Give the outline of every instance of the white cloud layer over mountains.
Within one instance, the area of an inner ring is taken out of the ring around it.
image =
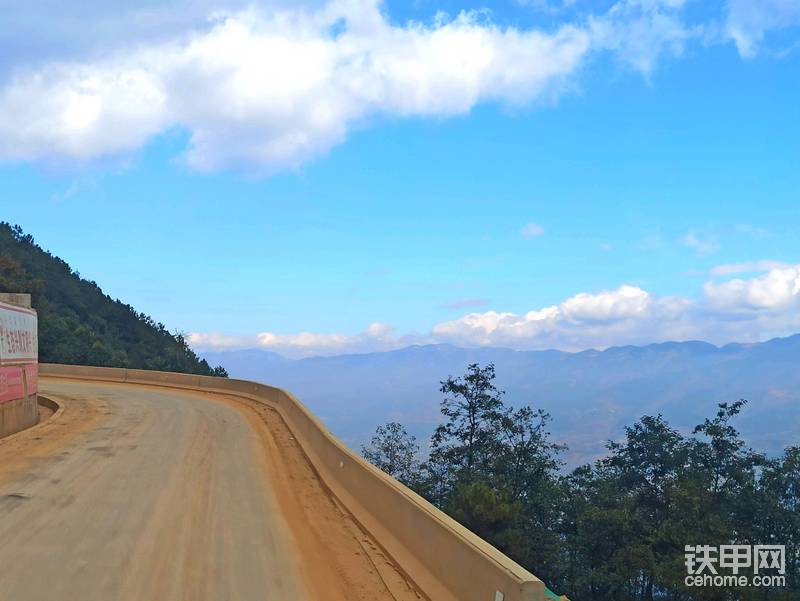
[[[514,106],[553,101],[572,86],[589,57],[605,50],[647,76],[662,54],[680,55],[686,42],[694,38],[716,41],[734,39],[743,57],[755,54],[767,31],[800,20],[797,0],[774,0],[761,4],[735,0],[730,3],[723,32],[714,38],[711,25],[684,23],[684,0],[620,0],[605,14],[580,16],[547,31],[500,26],[482,12],[463,12],[453,17],[438,15],[427,23],[392,23],[377,0],[332,0],[320,6],[292,4],[290,8],[244,7],[237,0],[227,12],[215,12],[201,27],[191,18],[153,36],[133,36],[104,50],[61,52],[58,60],[44,52],[30,58],[15,56],[15,67],[0,85],[0,161],[81,161],[129,155],[158,135],[171,130],[187,131],[190,140],[183,159],[194,169],[205,170],[234,167],[265,174],[298,167],[342,142],[354,126],[376,116],[451,116],[465,114],[481,102],[497,102]],[[159,22],[153,7],[145,22]],[[173,2],[169,10],[179,15],[181,2]],[[143,18],[131,19],[132,32]],[[59,22],[56,7],[51,18]]]
[[[427,335],[410,334],[398,336],[388,324],[374,323],[359,335],[301,333],[292,335],[281,335],[268,332],[249,337],[232,337],[214,333],[207,334],[193,333],[188,337],[192,346],[200,350],[258,347],[293,356],[388,350],[414,344],[445,342],[467,346],[501,346],[519,349],[547,349],[578,350],[628,344],[644,344],[656,341],[701,339],[716,343],[757,341],[800,330],[800,264],[774,267],[752,278],[706,282],[699,300],[675,296],[657,296],[636,286],[624,285],[614,290],[577,294],[558,304],[521,314],[492,311],[469,313],[458,319],[437,324]]]

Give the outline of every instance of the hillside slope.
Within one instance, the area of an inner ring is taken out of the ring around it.
[[[39,247],[30,235],[25,235],[21,228],[2,222],[0,226],[0,292],[28,292],[32,294],[32,304],[39,314],[39,357],[41,362],[136,368],[222,376],[227,375],[224,369],[211,367],[191,350],[182,336],[170,333],[164,326],[130,306],[105,294],[95,282],[85,280],[64,261]]]

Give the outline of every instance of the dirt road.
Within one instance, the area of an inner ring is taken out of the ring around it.
[[[0,442],[0,601],[57,599],[82,600],[283,600],[367,601],[420,599],[376,546],[329,496],[276,412],[229,397],[167,389],[43,379],[40,392],[63,402],[64,412],[32,430]]]

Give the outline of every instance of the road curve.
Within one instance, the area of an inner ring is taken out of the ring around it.
[[[214,601],[348,599],[420,599],[363,532],[359,531],[325,491],[274,411],[252,407],[231,397],[161,388],[43,379],[40,391],[65,403],[63,415],[0,444],[0,599],[19,601],[49,599],[109,600],[176,599]]]

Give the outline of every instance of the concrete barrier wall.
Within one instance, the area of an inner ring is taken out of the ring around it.
[[[0,299],[0,438],[12,434],[36,424],[38,420],[37,393],[38,365],[38,347],[37,314],[30,306],[30,296],[22,294],[1,294]]]
[[[0,438],[15,433],[32,426],[38,422],[38,412],[37,399],[36,395],[30,395],[14,400],[0,403]]]
[[[165,386],[231,394],[266,403],[277,409],[308,457],[323,482],[357,520],[379,543],[411,580],[434,601],[541,601],[545,599],[545,587],[539,579],[407,488],[368,463],[338,440],[301,402],[284,390],[248,381],[149,371],[42,364],[41,376],[47,376]]]

